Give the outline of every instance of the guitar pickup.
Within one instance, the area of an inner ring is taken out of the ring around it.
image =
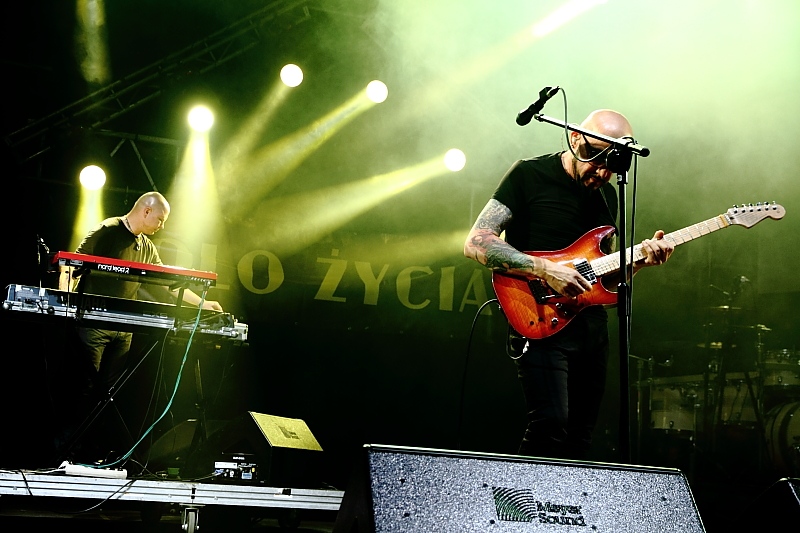
[[[546,304],[550,299],[563,297],[562,295],[556,292],[541,279],[528,280],[528,285],[534,298],[538,304]],[[578,259],[573,261],[574,268],[588,281],[592,284],[596,283],[598,279],[589,262],[585,259]]]
[[[588,281],[592,284],[597,283],[597,277],[588,261],[585,259],[579,259],[572,262],[576,270]]]

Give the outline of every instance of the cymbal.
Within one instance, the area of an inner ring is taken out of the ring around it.
[[[707,308],[711,310],[728,311],[736,311],[741,310],[741,307],[737,307],[725,305],[720,305],[722,306],[711,306]]]
[[[710,342],[708,343],[699,343],[696,345],[699,349],[700,348],[721,349],[723,344],[722,342]]]
[[[705,349],[706,348],[718,350],[723,348],[724,343],[720,341],[721,342],[698,343],[696,347]],[[731,348],[736,348],[737,344],[732,344],[728,346]]]
[[[757,324],[755,325],[746,326],[744,325],[738,325],[732,326],[736,328],[749,329],[755,329],[767,332],[772,330],[768,327],[762,324]]]

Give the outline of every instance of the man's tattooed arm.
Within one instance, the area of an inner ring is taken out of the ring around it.
[[[464,253],[466,257],[473,259],[495,271],[526,276],[536,275],[541,272],[542,267],[540,258],[528,255],[514,248],[500,238],[500,234],[512,217],[511,211],[504,204],[492,198],[486,205],[478,217],[464,245]]]
[[[504,205],[493,198],[487,204],[477,219],[464,245],[464,253],[466,257],[473,259],[497,272],[529,277],[541,278],[555,291],[565,296],[576,297],[591,288],[591,284],[575,269],[541,257],[528,255],[510,246],[500,238],[500,234],[512,217],[511,211]]]

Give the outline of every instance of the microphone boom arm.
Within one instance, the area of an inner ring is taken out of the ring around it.
[[[560,120],[540,114],[536,114],[532,117],[539,122],[544,122],[561,127],[569,131],[574,131],[582,134],[608,143],[613,147],[623,151],[629,151],[633,154],[643,157],[647,157],[650,153],[650,149],[642,145],[636,143],[631,138],[615,138],[584,129],[576,125],[569,125]]]

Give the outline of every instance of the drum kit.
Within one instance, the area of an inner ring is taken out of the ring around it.
[[[639,423],[639,445],[641,450],[642,429],[648,430],[651,435],[658,434],[691,441],[694,447],[700,441],[707,450],[723,449],[740,457],[751,454],[743,450],[734,450],[729,435],[751,435],[756,454],[761,456],[772,470],[786,476],[800,476],[800,351],[786,348],[773,350],[765,349],[764,337],[771,329],[760,324],[751,326],[734,326],[730,329],[745,328],[754,334],[753,350],[735,346],[744,336],[723,336],[724,340],[700,343],[696,347],[706,354],[702,372],[679,376],[641,378],[643,365],[639,365],[637,408]],[[649,374],[653,375],[654,366],[652,357],[649,361]],[[726,313],[736,309],[724,306]]]

